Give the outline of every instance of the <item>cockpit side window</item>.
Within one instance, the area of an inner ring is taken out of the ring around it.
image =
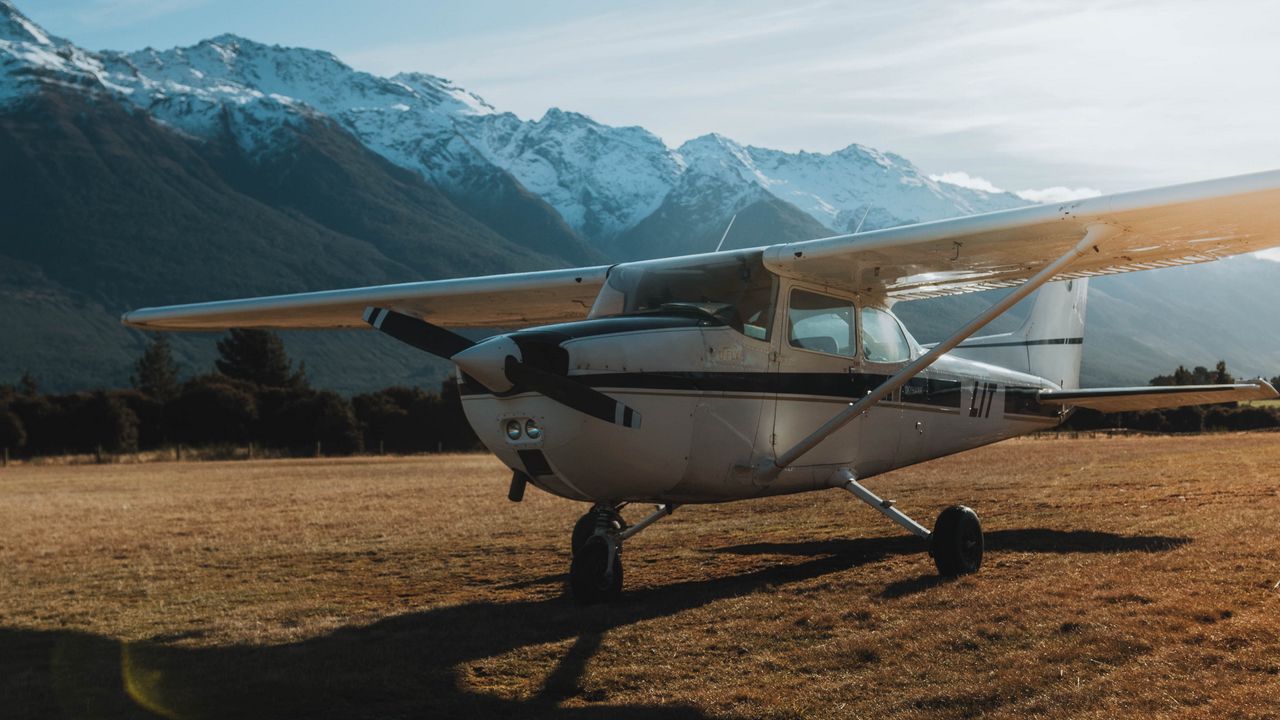
[[[861,310],[862,341],[865,359],[870,362],[902,362],[910,358],[910,346],[899,323],[892,315],[881,309],[868,307]]]
[[[795,289],[791,292],[788,311],[789,344],[793,347],[844,357],[855,357],[857,351],[855,309],[851,301],[800,289]]]

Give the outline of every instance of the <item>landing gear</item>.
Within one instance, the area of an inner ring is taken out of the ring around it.
[[[654,512],[633,526],[627,527],[618,512],[619,506],[601,503],[596,505],[575,524],[571,541],[573,556],[570,568],[569,589],[574,599],[581,604],[593,604],[612,601],[620,595],[623,578],[621,555],[623,541],[633,536],[654,522],[671,513],[676,508],[674,504],[658,505]]]
[[[831,484],[850,493],[914,534],[930,541],[930,554],[934,558],[939,574],[944,577],[952,577],[977,572],[981,565],[984,547],[983,534],[978,516],[972,509],[962,506],[951,506],[940,514],[931,532],[895,508],[893,501],[883,500],[859,483],[850,470],[840,470],[834,477]]]
[[[576,523],[573,529],[571,539],[571,552],[576,556],[587,540],[595,534],[601,514],[605,515],[606,531],[615,533],[620,531],[625,527],[619,511],[619,507],[606,505],[599,505],[583,515]]]
[[[972,509],[962,506],[952,506],[943,511],[937,519],[931,538],[931,552],[940,575],[944,577],[952,577],[976,572],[981,566],[984,548],[984,541],[980,522],[978,516]]]
[[[623,578],[623,570],[621,560],[621,543],[614,537],[606,535],[591,535],[573,557],[570,570],[570,589],[575,600],[581,604],[594,604],[612,601],[620,595]]]

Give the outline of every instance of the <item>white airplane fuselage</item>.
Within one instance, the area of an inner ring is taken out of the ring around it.
[[[541,489],[570,499],[597,502],[709,503],[829,488],[836,472],[847,469],[861,478],[1054,426],[1064,417],[1057,407],[1042,407],[1035,400],[1036,391],[1058,387],[1044,378],[947,354],[903,388],[826,439],[775,478],[762,481],[752,467],[782,453],[902,367],[906,362],[882,363],[795,347],[779,331],[761,340],[696,313],[655,313],[603,317],[524,330],[508,335],[549,370],[565,374],[634,408],[643,419],[638,428],[605,422],[520,387],[499,396],[460,372],[462,402],[467,418],[484,445],[513,470],[524,473]],[[522,425],[532,418],[541,432],[535,437],[509,438],[506,429],[513,418]],[[785,308],[776,308],[774,327],[785,327]],[[913,358],[924,351],[906,332]]]

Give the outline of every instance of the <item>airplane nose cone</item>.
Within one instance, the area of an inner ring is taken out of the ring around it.
[[[509,335],[499,335],[482,341],[467,349],[454,355],[451,359],[462,370],[494,393],[501,393],[512,389],[513,384],[506,374],[505,366],[508,355],[521,362],[523,358],[519,348]]]

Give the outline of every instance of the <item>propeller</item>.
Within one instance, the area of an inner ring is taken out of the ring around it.
[[[641,420],[641,414],[623,403],[570,377],[545,370],[525,362],[519,345],[511,335],[501,335],[489,338],[478,343],[445,329],[414,317],[383,308],[368,307],[364,313],[364,320],[376,329],[418,349],[453,361],[466,373],[494,393],[507,393],[519,387],[529,389],[581,413],[628,428],[639,428]]]
[[[637,411],[612,397],[568,377],[547,371],[519,361],[509,354],[505,359],[504,369],[507,377],[515,384],[530,388],[551,399],[587,415],[628,428],[640,427],[641,416]]]
[[[413,317],[384,308],[369,307],[364,310],[363,319],[374,328],[398,340],[423,351],[448,359],[461,352],[475,346],[475,342],[448,330]]]

